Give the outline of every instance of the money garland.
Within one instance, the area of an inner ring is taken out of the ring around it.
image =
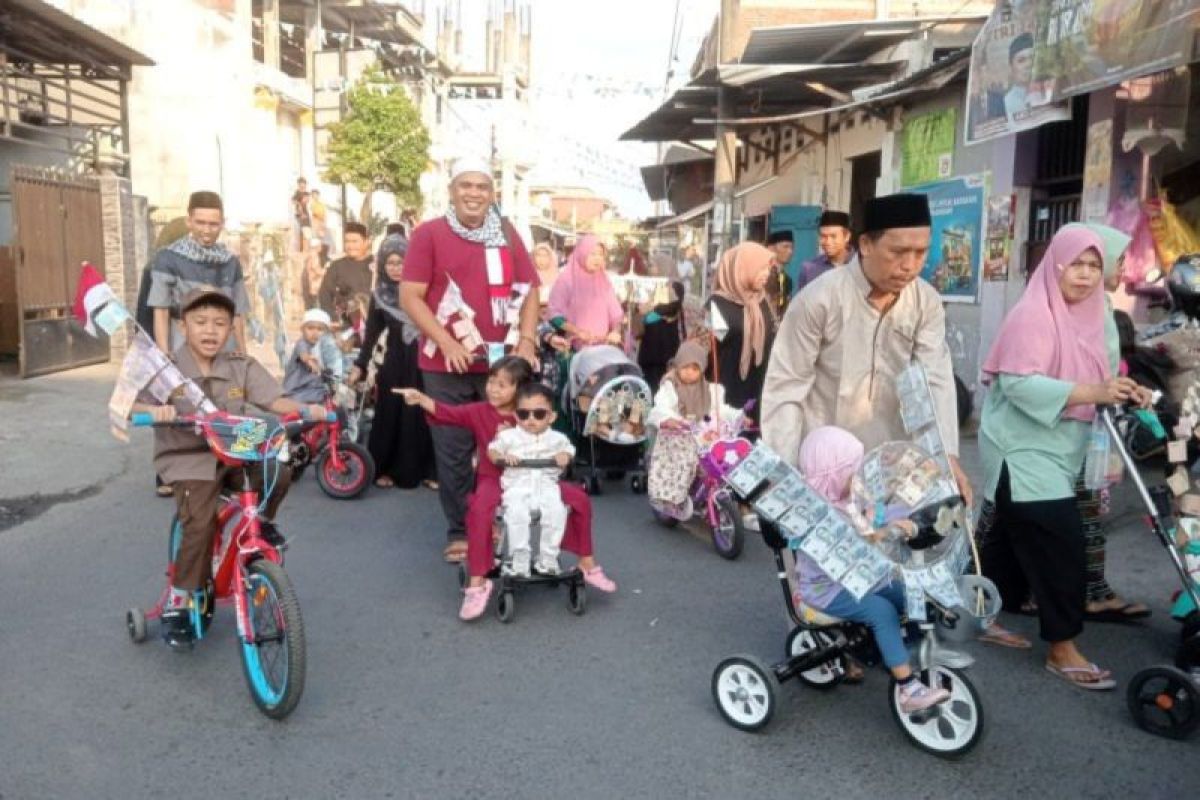
[[[726,475],[726,483],[742,498],[757,495],[752,504],[757,514],[773,523],[786,534],[790,547],[807,555],[832,579],[859,600],[890,574],[899,574],[905,582],[909,619],[925,620],[925,595],[947,608],[961,603],[956,580],[970,559],[970,550],[962,523],[966,517],[946,510],[945,519],[939,517],[938,528],[944,528],[950,541],[938,558],[930,563],[918,565],[896,564],[859,534],[855,524],[806,483],[799,471],[779,458],[769,447],[760,443]],[[863,518],[853,503],[847,513]]]

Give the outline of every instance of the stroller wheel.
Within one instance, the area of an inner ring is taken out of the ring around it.
[[[714,671],[712,681],[712,693],[719,710],[727,722],[738,729],[749,732],[761,730],[770,722],[776,706],[779,684],[775,672],[752,655],[734,655],[722,661]]]
[[[509,623],[515,618],[515,595],[510,591],[503,591],[499,596],[496,609],[497,618],[503,623]]]
[[[593,474],[586,477],[582,482],[584,490],[590,495],[597,496],[602,493],[602,482],[598,475]]]
[[[571,613],[577,616],[584,614],[586,610],[586,591],[582,584],[571,584],[568,593],[568,606]]]
[[[1128,707],[1136,723],[1144,730],[1155,735],[1175,739],[1185,739],[1194,732],[1200,723],[1200,690],[1188,673],[1170,666],[1154,666],[1139,671],[1130,681],[1126,696]]]
[[[638,495],[646,493],[646,481],[644,476],[639,473],[633,473],[630,477],[630,488],[633,493]]]
[[[981,700],[973,685],[960,671],[942,666],[936,666],[918,676],[930,685],[946,689],[951,697],[943,703],[921,712],[905,713],[900,707],[900,686],[894,678],[889,681],[888,696],[894,719],[909,740],[921,750],[942,758],[953,759],[965,755],[979,743],[984,733],[984,720]]]

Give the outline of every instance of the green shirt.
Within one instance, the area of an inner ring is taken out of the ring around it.
[[[987,497],[994,500],[1002,466],[1007,463],[1013,502],[1025,502],[1060,499],[1074,496],[1074,485],[1083,465],[1091,424],[1061,417],[1074,383],[1038,375],[1020,376],[1003,374],[996,377],[987,396],[982,413],[979,437],[980,454],[984,465]]]

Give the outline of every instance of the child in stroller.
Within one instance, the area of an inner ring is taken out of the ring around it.
[[[561,471],[570,465],[575,449],[565,435],[550,428],[555,419],[552,392],[541,383],[528,383],[519,389],[516,401],[517,426],[501,430],[488,448],[488,456],[494,463],[507,465],[501,477],[503,516],[511,560],[505,567],[509,574],[528,578],[531,573],[530,531],[535,511],[540,512],[540,542],[535,567],[539,574],[556,575],[560,573],[558,554],[566,523],[568,511],[561,498],[558,480]],[[528,468],[521,466],[523,461],[552,460],[556,467]]]

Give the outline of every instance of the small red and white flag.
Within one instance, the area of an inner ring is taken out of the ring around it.
[[[73,312],[90,336],[97,336],[97,331],[92,318],[96,311],[107,303],[118,300],[116,295],[93,265],[83,261],[73,307]]]

